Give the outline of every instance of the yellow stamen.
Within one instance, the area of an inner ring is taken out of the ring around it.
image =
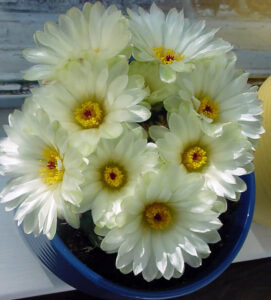
[[[184,59],[184,56],[180,53],[172,49],[168,49],[162,46],[158,47],[153,48],[153,50],[157,58],[158,58],[161,60],[162,64],[171,64],[175,61],[180,61]]]
[[[192,171],[190,172],[196,171],[203,167],[207,162],[207,152],[200,147],[198,146],[193,146],[195,147],[191,147],[183,153],[182,158],[182,162],[188,171]]]
[[[216,101],[212,101],[209,96],[207,96],[203,98],[202,97],[200,105],[198,109],[198,113],[200,114],[204,114],[207,118],[214,120],[217,118],[219,111],[218,103]]]
[[[103,177],[104,181],[109,188],[114,189],[118,189],[122,187],[125,183],[126,175],[125,177],[125,172],[121,167],[114,165],[108,165],[110,166],[105,166],[105,168],[103,170]]]
[[[147,224],[148,225],[152,228],[158,230],[163,230],[165,229],[171,224],[172,220],[172,216],[171,212],[169,208],[166,204],[162,203],[157,203],[157,202],[149,205],[145,207],[144,214],[144,219]]]
[[[46,184],[51,185],[61,182],[63,179],[65,169],[64,168],[63,164],[63,160],[59,153],[53,148],[47,147],[42,152],[43,158],[45,159],[41,161],[44,162],[45,166],[41,167],[40,170],[40,176],[41,178]]]
[[[104,116],[104,111],[102,107],[99,103],[90,101],[87,101],[75,110],[74,114],[75,116],[75,120],[84,128],[88,129],[93,128],[97,128],[102,123]]]

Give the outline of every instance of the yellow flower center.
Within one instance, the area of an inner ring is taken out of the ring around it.
[[[42,152],[44,159],[45,166],[41,167],[40,170],[40,176],[43,181],[47,184],[49,185],[53,185],[62,181],[63,179],[64,172],[65,170],[63,164],[63,160],[58,152],[53,148],[47,147],[49,148],[45,148]]]
[[[188,171],[192,171],[190,172],[196,171],[203,167],[207,162],[207,154],[205,150],[198,146],[194,146],[185,151],[182,156],[182,162]]]
[[[103,170],[103,178],[105,183],[109,188],[114,189],[118,189],[122,187],[125,183],[126,178],[124,170],[119,166],[115,165],[108,165],[110,166],[105,166],[105,168]]]
[[[157,58],[158,58],[161,60],[162,64],[171,64],[175,61],[180,61],[184,59],[184,56],[180,53],[172,49],[168,49],[162,46],[158,47],[153,48],[153,50]]]
[[[202,98],[200,105],[198,109],[198,113],[200,114],[204,114],[207,118],[214,120],[217,118],[219,111],[218,103],[216,101],[212,101],[209,96],[205,96],[207,97]]]
[[[104,111],[102,107],[99,103],[90,101],[83,103],[80,107],[76,108],[76,109],[74,113],[75,116],[75,120],[84,128],[88,129],[93,128],[97,128],[102,123],[104,116]]]
[[[144,214],[144,219],[147,224],[152,228],[158,230],[163,230],[165,229],[171,224],[172,220],[172,216],[171,212],[169,208],[166,204],[162,203],[157,203],[157,202],[149,205],[145,207]]]

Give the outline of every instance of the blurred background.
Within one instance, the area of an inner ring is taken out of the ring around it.
[[[205,19],[208,27],[221,28],[217,35],[222,37],[232,43],[235,47],[236,52],[238,56],[238,66],[243,69],[250,72],[254,76],[265,76],[271,74],[271,0],[186,0],[161,0],[153,1],[149,0],[101,0],[106,5],[115,4],[124,11],[129,7],[135,8],[139,5],[147,9],[154,1],[165,11],[173,7],[180,9],[184,9],[185,16],[195,20],[201,19]],[[21,51],[25,48],[33,46],[33,33],[37,30],[42,30],[44,22],[48,20],[56,21],[59,13],[63,13],[72,6],[82,7],[85,1],[79,0],[0,0],[0,81],[17,81],[22,79],[22,70],[29,68],[29,63],[24,60],[21,55]]]

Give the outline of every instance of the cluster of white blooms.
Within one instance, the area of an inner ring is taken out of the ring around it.
[[[37,48],[24,50],[25,59],[37,64],[25,72],[25,80],[40,80],[40,87],[32,90],[32,97],[26,100],[21,111],[15,111],[9,118],[9,126],[5,126],[7,137],[0,142],[0,173],[11,178],[1,193],[1,200],[9,211],[17,208],[14,219],[24,226],[25,233],[46,234],[50,240],[56,235],[57,218],[63,219],[74,228],[79,228],[81,214],[91,211],[96,233],[103,237],[100,248],[109,253],[117,253],[116,266],[123,273],[141,274],[148,281],[163,277],[167,279],[180,277],[184,273],[185,263],[193,267],[199,267],[203,259],[210,255],[209,243],[215,243],[221,239],[217,230],[222,226],[219,215],[227,210],[227,200],[237,201],[247,186],[240,176],[253,171],[253,153],[256,143],[263,131],[261,124],[261,104],[257,97],[256,88],[247,85],[248,75],[235,68],[235,57],[232,53],[230,44],[214,37],[217,30],[207,31],[204,22],[192,23],[175,9],[171,9],[166,16],[154,3],[149,12],[139,8],[138,12],[129,10],[126,17],[114,6],[106,8],[98,1],[94,4],[86,3],[81,11],[75,7],[59,17],[58,23],[46,22],[43,31],[36,32],[34,37]],[[149,120],[158,105],[165,108],[167,121],[165,126],[153,125],[147,129],[139,123]],[[129,64],[130,56],[135,59]]]

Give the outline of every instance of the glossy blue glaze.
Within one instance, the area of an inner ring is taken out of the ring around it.
[[[63,243],[57,235],[51,242],[44,236],[40,236],[36,238],[31,235],[24,235],[30,246],[43,263],[47,267],[55,274],[64,281],[78,289],[91,295],[109,299],[166,299],[173,298],[191,293],[203,287],[208,284],[216,278],[229,266],[236,256],[241,248],[245,240],[251,224],[254,209],[255,199],[255,184],[254,173],[243,177],[248,186],[248,190],[242,194],[238,207],[233,213],[235,221],[229,232],[230,237],[218,253],[212,259],[212,263],[205,267],[199,269],[193,283],[174,289],[156,292],[153,292],[131,289],[113,283],[105,279],[87,267],[73,255]]]

